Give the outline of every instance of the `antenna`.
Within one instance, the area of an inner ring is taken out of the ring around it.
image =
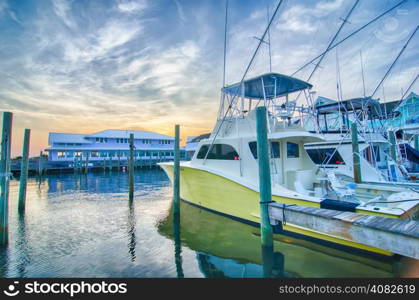
[[[227,30],[228,12],[228,0],[226,0],[225,13],[225,25],[224,42],[224,53],[223,70],[223,87],[225,87],[226,83],[226,58],[227,40]]]
[[[363,88],[363,96],[365,99],[366,95],[365,82],[364,72],[363,63],[362,50],[360,50],[360,55],[361,71],[362,78]]]
[[[270,30],[268,26],[268,41],[269,57],[269,66],[270,74],[272,71],[272,66],[271,49],[271,43]],[[268,25],[269,23],[270,18],[269,13],[269,5],[267,5],[267,15]]]

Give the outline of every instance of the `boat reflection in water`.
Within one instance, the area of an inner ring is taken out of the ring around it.
[[[181,201],[180,208],[181,213],[180,217],[174,219],[172,212],[157,225],[159,233],[175,240],[175,259],[178,277],[183,277],[181,250],[180,243],[196,252],[200,269],[204,276],[209,277],[392,277],[401,275],[399,269],[400,259],[379,257],[368,255],[359,255],[322,245],[309,241],[283,235],[275,235],[274,252],[262,253],[259,228],[216,214]]]

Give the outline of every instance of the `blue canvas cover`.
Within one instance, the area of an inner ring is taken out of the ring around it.
[[[275,97],[283,96],[287,94],[299,91],[306,89],[311,89],[312,85],[309,83],[296,78],[281,74],[277,73],[269,73],[247,80],[243,81],[244,89],[244,97],[252,99],[264,99],[264,95],[263,86],[265,86],[265,94],[268,99]],[[224,93],[241,97],[242,93],[241,82],[228,86],[222,89]]]

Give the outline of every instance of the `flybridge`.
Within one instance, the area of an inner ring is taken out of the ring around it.
[[[277,73],[267,73],[262,75],[222,88],[223,93],[235,96],[258,100],[266,99],[270,99],[286,95],[295,92],[307,89],[311,89],[312,85],[309,83],[293,77]]]

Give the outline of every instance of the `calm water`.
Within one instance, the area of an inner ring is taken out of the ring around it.
[[[18,182],[13,180],[10,186],[9,246],[0,250],[0,272],[3,277],[198,277],[262,277],[261,254],[258,229],[202,210],[182,202],[180,220],[171,216],[171,186],[166,176],[162,170],[141,170],[136,173],[135,202],[130,206],[128,200],[128,173],[93,173],[86,175],[67,174],[46,176],[40,181],[35,178],[29,179],[25,217],[18,217],[17,208]],[[341,277],[360,276],[387,277],[417,275],[418,262],[403,258],[382,260],[367,256],[355,255],[295,238],[277,235],[275,245],[275,268],[277,276],[292,277]]]

